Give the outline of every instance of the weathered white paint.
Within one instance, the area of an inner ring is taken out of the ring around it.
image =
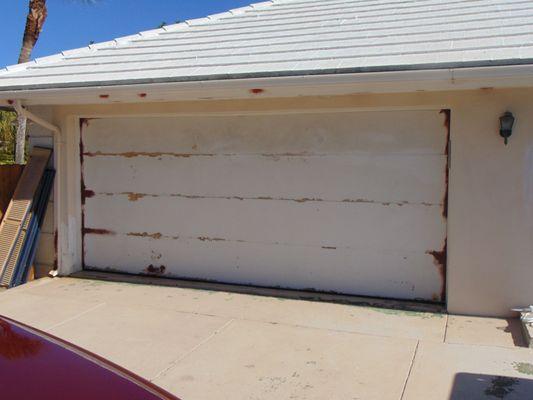
[[[422,204],[399,205],[391,203],[372,202],[338,202],[310,201],[302,202],[283,199],[252,200],[235,198],[225,199],[200,196],[196,198],[176,198],[171,196],[149,197],[134,201],[129,200],[127,196],[111,195],[87,199],[85,210],[85,227],[115,231],[123,234],[145,232],[195,239],[204,237],[232,241],[248,241],[262,243],[277,243],[290,245],[347,247],[372,249],[376,251],[421,252],[440,250],[443,244],[445,231],[441,207]]]
[[[84,152],[165,152],[179,155],[224,154],[254,155],[263,154],[288,154],[305,155],[338,154],[442,154],[445,144],[445,136],[435,133],[436,125],[442,131],[444,117],[436,110],[407,113],[402,110],[371,110],[353,113],[353,109],[345,112],[302,112],[288,116],[286,113],[266,115],[250,114],[237,114],[234,119],[222,114],[214,116],[204,115],[174,118],[115,118],[111,124],[97,118],[88,120],[88,132],[99,132],[84,135]],[[147,135],[153,133],[151,140],[147,140]]]
[[[85,265],[91,268],[120,270],[138,274],[163,265],[166,276],[208,279],[237,283],[311,289],[399,298],[439,300],[443,289],[443,278],[431,252],[442,251],[446,235],[446,222],[442,215],[445,187],[447,130],[444,126],[445,115],[436,110],[422,111],[385,111],[312,114],[159,118],[118,118],[89,120],[83,130],[83,177],[88,196],[84,205],[85,240]]]
[[[88,188],[98,187],[98,193],[135,193],[157,195],[193,196],[197,195],[219,198],[236,196],[251,199],[270,197],[274,199],[301,201],[308,199],[336,202],[349,201],[369,202],[422,203],[441,206],[443,200],[441,179],[435,179],[435,171],[443,171],[446,164],[446,156],[430,155],[403,154],[294,156],[276,155],[232,155],[226,155],[175,157],[171,156],[126,158],[119,156],[107,156],[85,157],[85,183]]]
[[[440,276],[427,255],[419,253],[397,252],[361,248],[357,249],[349,248],[325,249],[315,246],[302,246],[274,243],[205,241],[194,238],[175,239],[163,237],[159,239],[102,235],[87,235],[85,245],[92,262],[97,265],[128,266],[109,268],[132,273],[149,273],[147,266],[151,264],[157,268],[163,265],[167,274],[197,279],[209,279],[222,282],[279,287],[328,291],[332,290],[343,293],[363,293],[369,295],[402,298],[418,296],[428,298],[440,294]],[[413,265],[424,266],[413,276]],[[428,283],[426,287],[421,287],[420,282]]]

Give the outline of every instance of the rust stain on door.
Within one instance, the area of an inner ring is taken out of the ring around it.
[[[155,240],[162,238],[163,235],[162,234],[158,232],[154,233],[142,232],[130,232],[126,234],[128,235],[127,236],[137,237],[148,238],[157,239]]]
[[[84,127],[88,127],[90,122],[91,118],[79,118],[79,128],[80,132],[79,147],[80,171],[80,179],[81,201],[81,230],[82,234],[81,247],[81,264],[83,269],[85,266],[85,243],[84,236],[87,231],[85,227],[85,207],[86,199],[94,196],[95,192],[86,188],[84,176],[84,154],[83,133]]]
[[[437,268],[441,278],[441,288],[440,299],[443,303],[446,299],[446,278],[447,256],[447,240],[446,238],[443,248],[440,250],[430,250],[426,251],[426,254],[431,255],[434,260],[434,264]]]
[[[444,115],[444,125],[446,138],[444,152],[446,157],[445,174],[445,183],[442,213],[443,218],[447,219],[449,210],[448,209],[449,185],[449,169],[450,145],[451,121],[451,109],[442,109],[439,113]],[[441,280],[441,285],[440,302],[446,302],[446,284],[447,276],[446,272],[447,268],[447,238],[446,236],[443,246],[441,250],[428,250],[426,254],[430,255],[434,258],[434,263],[438,270]]]
[[[155,266],[152,264],[151,264],[145,268],[143,272],[146,274],[155,275],[161,275],[165,273],[166,268],[164,265],[158,266],[160,267]]]
[[[113,235],[116,233],[110,230],[97,228],[85,228],[84,226],[83,231],[83,233],[86,234],[106,235]]]
[[[88,120],[84,118],[80,118],[79,123],[80,136],[79,145],[80,171],[80,179],[81,201],[81,230],[82,234],[81,243],[81,264],[82,270],[85,266],[85,237],[84,239],[85,231],[85,210],[86,190],[84,178],[84,155],[83,134],[83,130],[84,126],[88,126]]]

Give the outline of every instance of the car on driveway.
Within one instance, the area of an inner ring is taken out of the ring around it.
[[[180,400],[171,394],[129,371],[79,347],[34,328],[8,318],[0,316],[0,397],[4,400],[40,399],[45,400],[51,399],[102,400],[110,399],[117,400]]]

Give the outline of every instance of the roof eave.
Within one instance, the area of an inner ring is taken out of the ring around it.
[[[533,59],[528,62],[487,66],[442,65],[426,66],[422,69],[417,66],[407,66],[402,69],[392,67],[378,70],[367,69],[347,70],[298,71],[288,71],[258,74],[224,75],[173,79],[95,82],[82,85],[72,85],[66,84],[52,87],[40,86],[0,88],[0,105],[16,100],[21,100],[27,105],[64,104],[94,104],[116,102],[132,102],[247,98],[260,96],[265,97],[281,97],[367,93],[384,93],[426,91],[467,90],[486,88],[533,87]]]

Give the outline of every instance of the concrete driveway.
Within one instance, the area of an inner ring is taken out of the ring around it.
[[[452,316],[440,313],[405,311],[367,306],[338,304],[189,288],[72,278],[45,278],[0,294],[0,313],[49,332],[107,358],[160,385],[183,399],[244,399],[375,399],[380,400],[397,399],[533,399],[533,351],[523,347],[518,322],[514,320]]]

